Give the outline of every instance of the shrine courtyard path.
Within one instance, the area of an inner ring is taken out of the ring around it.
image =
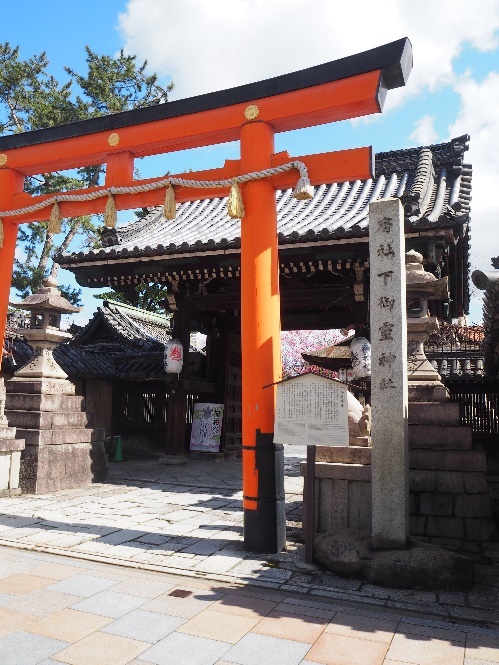
[[[46,495],[29,495],[0,499],[0,578],[9,577],[2,572],[5,561],[23,561],[22,575],[34,566],[33,560],[44,559],[77,569],[75,575],[88,566],[99,566],[99,575],[122,576],[149,575],[147,584],[185,586],[190,589],[226,589],[228,593],[242,593],[259,598],[262,594],[296,603],[302,608],[321,608],[325,602],[330,612],[371,612],[398,621],[405,620],[441,630],[466,631],[470,625],[495,637],[499,650],[499,544],[486,551],[487,559],[475,562],[475,587],[467,592],[404,590],[371,585],[359,578],[349,578],[303,567],[304,552],[299,536],[301,526],[302,488],[299,466],[306,449],[285,457],[285,482],[288,525],[287,551],[277,555],[255,555],[244,550],[240,460],[221,462],[192,462],[179,466],[165,466],[153,460],[110,463],[110,477],[108,482]],[[0,579],[0,608],[9,608],[10,598]],[[26,606],[31,595],[44,594],[42,589],[26,592]],[[386,663],[413,662],[392,656]],[[466,661],[466,665],[480,665],[488,659]],[[499,663],[499,651],[488,661]],[[445,663],[464,662],[444,659]]]

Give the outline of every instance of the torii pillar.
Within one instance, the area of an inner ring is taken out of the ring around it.
[[[53,195],[31,196],[22,190],[25,176],[106,163],[106,186],[57,194],[63,218],[103,212],[108,187],[127,187],[127,192],[113,193],[117,210],[162,205],[165,195],[163,178],[134,181],[134,158],[239,140],[241,148],[240,160],[228,160],[222,168],[174,176],[185,180],[228,181],[241,175],[298,160],[305,164],[312,185],[369,178],[373,175],[372,151],[370,147],[291,158],[286,152],[274,154],[274,133],[283,132],[381,112],[388,89],[404,86],[412,67],[412,46],[406,38],[352,56],[268,80],[182,100],[52,128],[0,138],[0,211],[5,237],[0,256],[0,341],[4,336],[16,236],[16,224],[49,220]],[[275,448],[273,442],[275,389],[263,387],[273,384],[281,378],[279,274],[275,190],[294,187],[299,174],[289,171],[241,185],[245,214],[241,222],[241,304],[243,376],[243,503],[245,518],[245,547],[251,551],[274,552],[283,547],[284,522],[270,506],[278,488],[266,461]],[[213,191],[188,185],[175,190],[177,202],[227,196],[229,188],[223,184]],[[156,181],[158,189],[148,187]],[[148,191],[137,190],[147,184]]]

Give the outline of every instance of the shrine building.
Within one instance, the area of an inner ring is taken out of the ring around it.
[[[466,135],[441,144],[375,154],[374,178],[316,186],[312,201],[296,201],[290,189],[276,191],[280,275],[281,321],[283,330],[344,328],[352,325],[358,333],[369,338],[369,203],[384,198],[399,197],[405,210],[406,250],[415,249],[423,255],[426,270],[449,279],[449,299],[431,301],[431,314],[442,320],[460,319],[468,312],[469,232],[472,169],[464,160],[470,138]],[[176,389],[185,396],[185,408],[176,412],[174,427],[166,426],[166,454],[181,454],[188,445],[187,405],[194,399],[225,404],[221,454],[236,455],[241,449],[241,220],[227,216],[227,198],[209,198],[179,203],[175,220],[164,220],[162,208],[151,208],[148,215],[139,221],[102,232],[103,249],[60,254],[54,259],[64,268],[73,272],[79,285],[88,288],[108,287],[124,293],[131,302],[139,283],[166,283],[165,313],[173,313],[172,335],[188,346],[192,330],[207,334],[205,374],[194,376],[186,362]],[[160,379],[156,370],[149,377],[151,381]],[[143,386],[148,373],[139,373]],[[122,383],[126,376],[114,377]]]

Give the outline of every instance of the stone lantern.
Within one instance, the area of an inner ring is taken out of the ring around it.
[[[24,439],[25,447],[21,459],[20,484],[23,492],[39,494],[83,486],[92,482],[104,480],[108,471],[104,448],[104,430],[88,427],[89,420],[85,411],[85,398],[75,394],[75,387],[53,356],[55,347],[71,338],[70,334],[60,329],[61,315],[79,312],[81,308],[71,305],[60,293],[55,280],[49,277],[42,282],[43,286],[39,291],[12,306],[30,312],[30,328],[23,331],[23,335],[33,348],[34,354],[29,363],[16,372],[6,385],[6,414],[9,424],[16,428],[16,437]]]
[[[408,378],[409,384],[427,383],[436,382],[441,383],[441,377],[426,357],[424,350],[424,343],[430,334],[438,330],[438,319],[429,315],[428,306],[428,301],[446,298],[448,294],[448,282],[447,277],[439,279],[423,269],[423,256],[417,252],[413,250],[406,253],[406,294],[407,300]]]
[[[61,379],[67,379],[67,375],[53,358],[53,349],[60,343],[71,338],[70,334],[60,329],[61,315],[79,312],[82,308],[73,306],[62,296],[55,279],[50,277],[43,280],[41,289],[36,293],[26,298],[21,303],[11,303],[14,308],[30,311],[30,328],[23,331],[23,335],[33,348],[34,355],[30,362],[14,374],[16,378]]]

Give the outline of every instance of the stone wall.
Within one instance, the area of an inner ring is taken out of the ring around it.
[[[459,421],[459,404],[448,402],[438,404],[421,402],[409,404],[409,498],[410,534],[432,540],[489,541],[498,538],[486,476],[486,453],[472,448],[470,428],[454,424]],[[344,528],[371,529],[371,449],[347,447],[317,448],[316,471],[316,532]],[[301,466],[305,476],[306,463]]]

